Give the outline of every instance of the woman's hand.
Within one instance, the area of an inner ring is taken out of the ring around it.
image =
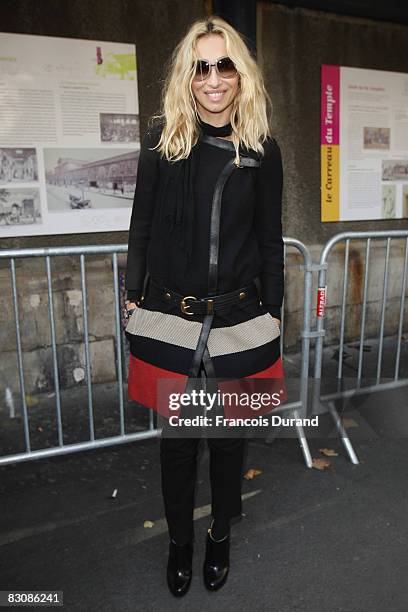
[[[128,320],[133,312],[138,306],[138,303],[130,301],[126,301],[125,304],[124,318]]]
[[[276,322],[280,330],[280,327],[281,323],[280,319],[277,318],[272,316],[271,314],[273,320]]]

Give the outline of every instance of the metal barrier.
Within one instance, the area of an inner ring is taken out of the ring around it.
[[[17,356],[24,430],[25,452],[0,457],[0,464],[13,463],[29,459],[35,459],[80,451],[148,438],[154,437],[158,434],[153,424],[153,414],[150,414],[149,427],[146,431],[131,433],[125,433],[123,384],[122,373],[122,343],[117,254],[127,252],[127,245],[102,245],[98,246],[59,247],[5,250],[0,252],[0,258],[10,260],[11,279],[16,333]],[[25,257],[45,257],[48,294],[48,308],[52,350],[54,383],[56,403],[56,415],[58,446],[39,450],[31,450],[29,419],[26,399],[19,316],[16,281],[15,259]],[[88,401],[88,411],[89,441],[72,444],[64,444],[61,413],[60,385],[58,370],[58,364],[52,284],[51,257],[77,255],[80,259],[80,273],[84,327],[85,364]],[[89,345],[88,322],[87,289],[85,270],[85,257],[92,254],[112,254],[113,284],[115,299],[115,322],[116,358],[118,377],[117,383],[120,425],[120,435],[101,439],[95,439],[93,402],[92,396],[91,363]]]
[[[314,376],[316,383],[314,400],[322,404],[327,403],[329,409],[346,450],[352,463],[358,464],[359,462],[350,440],[337,411],[334,403],[336,399],[365,394],[371,392],[400,387],[408,384],[408,379],[399,379],[401,344],[404,320],[404,312],[408,262],[408,230],[403,230],[385,231],[344,232],[334,236],[327,242],[322,251],[320,259],[318,281],[318,296],[316,346],[314,366]],[[321,387],[324,337],[326,333],[325,326],[325,308],[327,297],[327,275],[329,274],[328,259],[334,247],[338,244],[345,241],[345,254],[344,258],[339,343],[339,354],[337,376],[338,381],[343,380],[343,363],[345,324],[350,262],[350,240],[365,240],[365,258],[363,300],[361,306],[358,363],[355,387],[339,390],[325,395],[321,395]],[[378,352],[375,384],[362,386],[362,375],[368,292],[369,288],[370,250],[372,239],[386,239],[386,245],[382,291],[380,326],[378,340]],[[399,306],[398,322],[396,332],[396,356],[394,374],[394,379],[390,382],[381,382],[385,315],[389,274],[391,239],[405,239],[405,252]]]
[[[154,427],[154,412],[149,410],[149,426],[147,430],[133,433],[126,433],[125,429],[122,369],[122,338],[117,254],[127,252],[127,244],[116,245],[56,247],[25,249],[6,249],[0,252],[0,258],[10,260],[11,281],[15,322],[17,357],[22,409],[25,448],[24,452],[0,456],[0,465],[70,453],[155,437],[160,431]],[[56,404],[56,423],[58,446],[32,451],[30,437],[29,418],[26,399],[25,384],[16,279],[15,258],[45,257],[48,294],[48,307]],[[73,444],[64,444],[63,435],[60,388],[52,283],[51,257],[77,255],[80,259],[80,275],[84,328],[85,364],[88,406],[88,418],[89,440]],[[115,300],[115,323],[116,359],[118,376],[117,388],[119,407],[120,435],[96,439],[95,435],[91,372],[91,363],[88,324],[88,298],[85,268],[85,257],[94,254],[112,254],[113,284]],[[285,260],[287,247],[294,247],[304,259],[300,269],[304,271],[304,298],[303,327],[300,331],[301,341],[301,352],[300,393],[297,401],[285,404],[284,409],[292,411],[296,417],[298,408],[306,407],[307,399],[310,341],[316,334],[310,331],[311,298],[312,290],[312,276],[316,268],[312,263],[309,251],[305,245],[296,239],[284,238]],[[306,465],[311,468],[312,461],[306,438],[302,426],[296,426],[297,434]],[[281,328],[281,352],[283,356],[283,341],[285,325],[283,306]]]
[[[301,409],[303,413],[306,413],[308,398],[309,365],[310,353],[310,340],[315,337],[315,332],[311,331],[311,302],[313,274],[316,268],[312,262],[310,253],[308,249],[303,243],[296,239],[292,238],[284,238],[285,254],[285,263],[287,258],[287,247],[292,247],[296,249],[303,258],[303,262],[300,266],[300,270],[304,272],[303,289],[304,298],[302,328],[300,331],[301,343],[301,357],[299,377],[300,385],[300,391],[298,401],[287,403],[283,406],[284,411],[289,410],[293,412],[295,418],[299,418],[298,409]],[[312,468],[312,459],[308,443],[302,425],[296,425],[296,432],[303,455],[306,466]],[[284,349],[283,342],[285,330],[285,296],[282,307],[281,334],[281,353],[284,359]]]

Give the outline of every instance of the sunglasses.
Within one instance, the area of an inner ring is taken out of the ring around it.
[[[234,63],[232,59],[227,56],[219,59],[215,62],[212,63],[207,60],[203,59],[198,59],[195,64],[195,68],[194,81],[203,81],[210,77],[211,70],[214,65],[219,76],[223,78],[234,78],[237,74],[237,70]]]

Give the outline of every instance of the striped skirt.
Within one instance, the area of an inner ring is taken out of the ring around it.
[[[204,315],[195,314],[191,315],[183,314],[177,305],[165,302],[152,296],[148,292],[140,306],[135,309],[126,326],[126,336],[130,344],[130,356],[128,376],[128,398],[146,407],[168,416],[168,406],[164,408],[158,395],[159,383],[164,381],[167,392],[172,388],[182,390],[186,385],[193,356],[200,334]],[[282,387],[284,374],[280,351],[280,331],[278,323],[259,301],[235,304],[227,313],[215,313],[207,343],[207,348],[212,361],[219,390],[223,389],[223,380],[226,388],[231,388],[231,380],[255,384],[262,379],[276,379],[278,387]],[[273,385],[268,392],[272,392],[277,385]],[[267,391],[264,384],[261,391]]]

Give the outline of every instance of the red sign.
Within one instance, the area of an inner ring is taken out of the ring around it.
[[[317,317],[324,317],[325,311],[326,302],[327,294],[327,286],[323,287],[319,287],[317,293],[317,306],[316,311]]]

